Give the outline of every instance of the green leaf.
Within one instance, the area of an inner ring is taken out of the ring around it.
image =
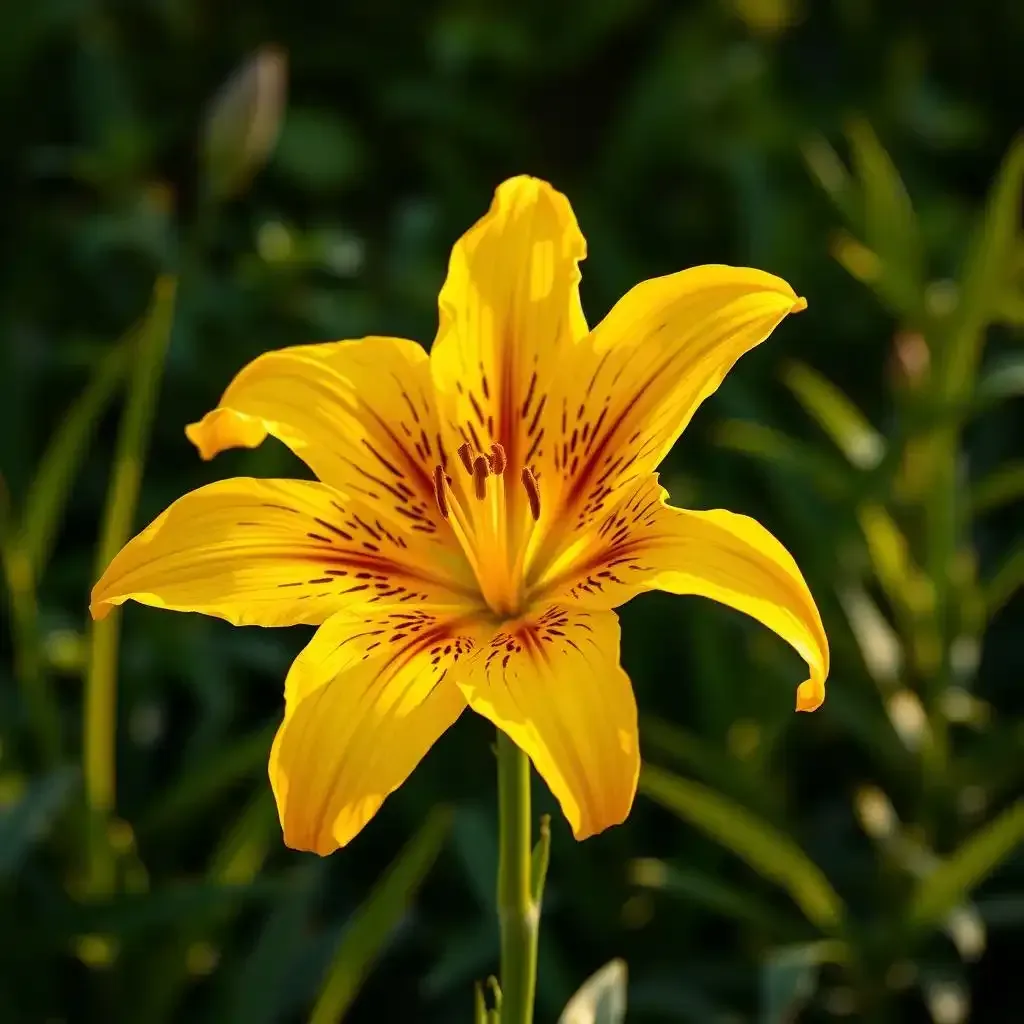
[[[688,773],[695,774],[718,789],[749,806],[763,810],[766,805],[765,792],[755,773],[745,768],[743,763],[727,753],[722,746],[694,734],[683,728],[654,715],[643,715],[640,724],[642,750],[657,753],[677,766],[685,768]]]
[[[150,305],[133,347],[133,362],[121,419],[96,556],[95,580],[99,577],[131,535],[142,481],[142,472],[163,369],[174,320],[177,278],[162,274],[154,284]],[[105,822],[115,805],[115,768],[119,611],[114,609],[106,618],[91,625],[85,687],[83,777],[87,807],[89,869],[85,887],[95,896],[113,890],[114,860],[105,839]]]
[[[611,961],[590,977],[570,999],[559,1018],[558,1024],[623,1024],[626,1014],[627,992],[627,967],[624,960],[616,959]]]
[[[1002,609],[1024,583],[1024,544],[1020,544],[1013,549],[985,584],[983,590],[986,616],[990,619]]]
[[[14,875],[34,845],[46,836],[78,785],[80,773],[74,768],[64,767],[32,780],[17,800],[9,806],[0,809],[0,879]]]
[[[1019,800],[995,819],[980,829],[921,881],[912,897],[908,913],[911,926],[920,929],[937,927],[950,911],[967,900],[973,891],[1024,839],[1024,800]]]
[[[401,919],[440,852],[451,826],[452,812],[444,807],[434,809],[418,831],[354,915],[336,950],[319,997],[309,1018],[310,1024],[334,1024],[343,1019],[374,961],[383,953],[388,939]]]
[[[860,199],[859,190],[842,161],[832,146],[823,137],[815,137],[805,142],[801,147],[805,162],[811,175],[833,203],[838,211],[848,224],[852,225],[856,224],[859,216]]]
[[[922,245],[917,220],[909,195],[895,166],[867,121],[856,118],[847,129],[853,162],[863,195],[864,241],[881,259],[883,268],[876,287],[880,294],[901,313],[910,317],[916,316],[920,306],[925,277]]]
[[[853,476],[847,466],[830,452],[825,453],[800,442],[782,432],[759,423],[742,420],[728,420],[719,425],[713,435],[715,442],[722,447],[753,457],[781,470],[787,470],[812,482],[824,497],[842,498],[852,491]]]
[[[960,276],[960,295],[943,352],[943,370],[942,385],[947,397],[971,393],[986,329],[999,313],[999,307],[1009,283],[1008,276],[1014,266],[1020,230],[1022,190],[1024,186],[1024,133],[1016,137],[1004,159],[995,182],[990,191],[986,208],[972,236]]]
[[[270,900],[281,895],[284,882],[276,880],[265,880],[249,884],[220,884],[204,881],[193,883],[173,883],[151,892],[132,894],[120,894],[109,900],[81,905],[71,916],[70,927],[74,933],[113,934],[123,939],[134,938],[150,933],[157,937],[164,938],[168,929],[188,924],[197,919],[206,919],[214,915],[234,912],[247,903]]]
[[[761,970],[761,1024],[792,1024],[796,1021],[798,1012],[815,993],[820,965],[844,957],[844,947],[834,942],[816,942],[777,949],[768,956]]]
[[[803,363],[793,362],[784,373],[783,380],[809,415],[813,418],[847,458],[851,465],[862,470],[871,470],[878,466],[886,453],[886,443],[884,438],[845,394],[825,377]]]
[[[152,808],[139,823],[138,830],[143,833],[157,833],[177,826],[198,812],[206,809],[233,786],[257,772],[263,771],[277,725],[273,723],[233,743],[225,749],[219,749],[176,779],[171,789],[155,801]]]
[[[857,511],[857,518],[866,542],[868,553],[876,578],[894,606],[915,613],[926,611],[935,602],[932,584],[912,559],[908,541],[889,512],[879,504],[865,503]]]
[[[225,833],[211,859],[207,871],[208,877],[222,883],[240,884],[251,881],[260,873],[273,844],[280,844],[280,828],[275,803],[270,789],[264,784],[255,794],[242,812]]]
[[[845,913],[843,903],[822,872],[791,838],[740,805],[705,787],[645,764],[640,779],[640,791],[723,845],[747,863],[756,871],[787,891],[809,920],[823,930],[834,931],[840,927]]]
[[[34,579],[38,580],[44,571],[53,547],[54,537],[66,505],[70,489],[97,424],[114,395],[126,372],[138,327],[133,327],[125,338],[114,345],[99,362],[89,382],[63,418],[40,459],[27,495],[22,515],[23,528],[21,546],[27,555]]]
[[[304,859],[303,865],[289,877],[272,913],[265,918],[254,944],[237,971],[228,977],[227,1008],[212,1018],[227,1024],[277,1024],[306,999],[313,984],[313,976],[325,951],[323,942],[332,937],[314,928],[313,923],[321,904],[327,861]]]
[[[728,885],[711,875],[689,868],[683,868],[655,858],[640,858],[630,864],[630,879],[634,885],[661,892],[707,909],[718,917],[728,917],[774,934],[792,930],[791,924],[771,906],[756,896]]]
[[[990,511],[1024,498],[1024,460],[1012,460],[992,472],[973,486],[970,495],[970,506],[972,513],[977,514]]]

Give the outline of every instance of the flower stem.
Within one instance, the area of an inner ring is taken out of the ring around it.
[[[540,907],[533,894],[532,873],[530,786],[530,761],[514,742],[499,730],[497,739],[499,807],[499,852],[497,898],[500,927],[500,944],[501,1024],[532,1024],[535,987]]]

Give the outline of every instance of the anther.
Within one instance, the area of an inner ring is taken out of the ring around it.
[[[473,473],[475,493],[478,500],[484,500],[486,496],[486,479],[489,474],[489,468],[487,460],[484,456],[478,456],[473,463]]]
[[[522,471],[522,482],[527,494],[531,515],[534,520],[538,521],[540,517],[540,497],[539,490],[536,478],[528,467],[524,467]]]
[[[507,464],[506,454],[503,447],[499,443],[495,442],[491,444],[491,453],[488,457],[489,468],[494,475],[502,475]]]
[[[472,456],[472,448],[469,443],[465,443],[457,449],[457,453],[467,473],[471,475],[474,473],[474,462]]]
[[[445,486],[445,475],[442,465],[436,465],[434,472],[434,489],[436,501],[441,515],[446,521],[449,517],[449,510]]]

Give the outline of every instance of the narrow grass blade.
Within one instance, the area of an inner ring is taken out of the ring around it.
[[[921,881],[912,897],[908,914],[911,926],[920,929],[937,927],[953,909],[966,901],[977,886],[1024,841],[1024,800],[1019,800],[995,819],[977,831]]]
[[[727,798],[705,787],[645,764],[640,777],[640,791],[729,849],[759,873],[785,889],[811,922],[823,930],[834,931],[839,928],[845,914],[843,903],[822,872],[790,837]]]
[[[149,312],[139,334],[119,434],[97,556],[98,573],[102,571],[129,537],[134,519],[148,439],[173,320],[176,280],[165,276],[157,279]],[[119,613],[115,611],[92,627],[86,685],[83,745],[83,760],[86,800],[89,811],[89,869],[86,886],[93,894],[109,891],[113,883],[113,864],[104,834],[105,821],[115,804],[115,725]]]
[[[874,469],[883,459],[886,449],[885,440],[850,399],[824,376],[803,363],[793,362],[783,374],[783,381],[808,413],[819,425],[855,468],[865,470]]]
[[[943,352],[941,385],[947,398],[971,393],[987,327],[997,314],[1000,301],[1008,282],[1008,276],[1019,240],[1024,184],[1024,134],[1019,134],[1011,145],[989,194],[987,206],[978,223],[968,249],[960,279],[960,298]]]
[[[138,325],[132,329],[105,354],[94,371],[91,379],[63,419],[44,451],[26,497],[22,518],[21,545],[28,559],[35,581],[42,576],[53,547],[54,538],[67,502],[68,494],[98,422],[115,394],[127,371],[138,337]]]
[[[322,990],[309,1019],[309,1024],[336,1024],[341,1021],[356,995],[374,960],[382,953],[388,938],[404,914],[441,850],[453,819],[449,809],[441,808],[433,811],[356,913],[340,942],[326,976]]]

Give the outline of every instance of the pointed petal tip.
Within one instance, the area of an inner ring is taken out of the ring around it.
[[[790,313],[793,314],[805,311],[808,305],[806,298],[798,296],[795,300],[791,308]]]
[[[812,712],[816,710],[823,704],[825,696],[824,682],[813,679],[809,679],[800,684],[797,691],[796,708],[797,712]]]

